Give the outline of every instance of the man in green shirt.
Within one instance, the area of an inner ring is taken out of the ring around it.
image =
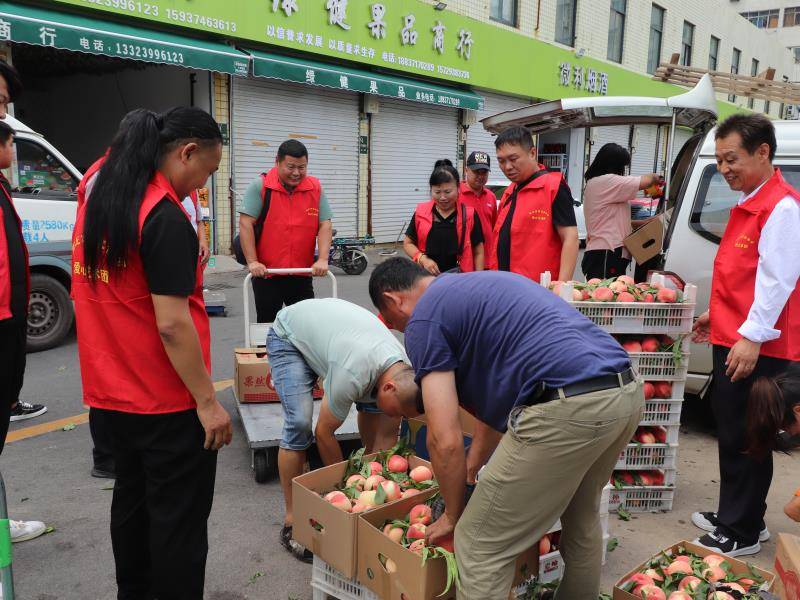
[[[414,375],[402,345],[376,315],[357,305],[343,300],[329,298],[303,301],[280,310],[267,337],[267,346],[273,383],[282,403],[284,415],[284,427],[278,455],[278,467],[286,505],[286,514],[281,534],[281,543],[299,558],[310,562],[311,553],[292,542],[292,479],[302,474],[308,448],[315,440],[322,460],[326,465],[342,461],[342,453],[334,434],[347,417],[353,403],[359,409],[358,424],[363,445],[371,452],[391,448],[396,442],[400,418],[390,418],[379,411],[375,402],[401,395],[420,395]],[[322,378],[324,395],[315,429],[312,436],[313,399],[312,389],[318,378]]]
[[[260,176],[249,186],[239,212],[239,238],[247,266],[251,274],[258,322],[272,322],[281,307],[314,297],[313,285],[310,277],[303,275],[268,275],[268,269],[311,268],[313,276],[322,276],[327,273],[329,252],[332,240],[332,212],[319,180],[307,174],[308,150],[300,141],[291,139],[279,145],[274,168]],[[319,251],[319,257],[314,259],[315,241]]]

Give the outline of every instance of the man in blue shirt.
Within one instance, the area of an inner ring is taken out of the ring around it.
[[[562,523],[561,549],[567,569],[555,597],[561,600],[596,600],[599,589],[602,535],[599,520],[600,497],[620,454],[637,427],[644,402],[642,383],[632,370],[627,352],[610,336],[554,294],[520,275],[493,271],[440,275],[437,279],[412,262],[398,257],[377,266],[370,279],[370,296],[388,324],[405,333],[406,349],[422,391],[422,399],[397,393],[382,396],[378,406],[387,414],[411,417],[424,410],[428,424],[428,448],[446,507],[443,516],[428,528],[428,543],[432,544],[454,533],[462,587],[458,598],[506,598],[512,582],[516,558],[540,539],[559,517]],[[458,413],[459,404],[479,419],[471,445],[465,457]],[[465,487],[489,460],[466,509],[464,505]]]

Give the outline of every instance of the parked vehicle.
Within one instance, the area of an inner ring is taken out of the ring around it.
[[[339,267],[348,275],[359,275],[364,272],[368,264],[368,258],[364,250],[365,246],[375,243],[374,239],[370,236],[355,238],[340,238],[334,237],[329,254],[328,265]],[[337,236],[335,228],[332,235]]]
[[[71,330],[75,314],[69,293],[71,278],[71,240],[77,205],[76,191],[82,175],[59,151],[42,136],[11,116],[7,116],[5,120],[15,131],[15,159],[6,175],[11,184],[14,205],[22,221],[23,235],[30,253],[31,287],[28,321],[28,351],[39,351],[59,345]]]
[[[669,98],[629,97],[573,98],[540,103],[486,118],[482,122],[488,131],[497,133],[511,126],[522,125],[538,134],[567,128],[650,123],[670,125],[672,141],[676,127],[689,128],[694,134],[679,148],[669,148],[667,164],[671,164],[665,198],[659,203],[658,212],[664,214],[666,227],[661,253],[654,268],[676,274],[681,280],[698,285],[697,315],[708,309],[714,258],[732,208],[740,195],[731,190],[716,169],[714,133],[713,127],[717,117],[717,103],[710,77],[704,76],[692,91]],[[800,188],[800,121],[774,121],[778,143],[775,163],[790,184]],[[687,391],[697,393],[705,388],[712,371],[711,349],[705,345],[692,345]]]

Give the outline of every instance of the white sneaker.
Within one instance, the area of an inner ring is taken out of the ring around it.
[[[11,539],[13,543],[30,540],[40,536],[45,533],[46,529],[45,523],[38,521],[25,521],[9,520]]]

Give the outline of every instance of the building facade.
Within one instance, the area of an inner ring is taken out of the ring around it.
[[[42,132],[82,169],[103,152],[121,115],[138,105],[158,110],[177,104],[193,104],[210,110],[223,127],[226,138],[223,162],[210,187],[213,241],[216,252],[227,253],[237,224],[236,209],[249,182],[272,166],[279,143],[292,136],[310,147],[310,172],[320,178],[334,211],[334,226],[340,235],[373,235],[379,243],[398,239],[416,204],[428,199],[427,179],[435,160],[446,157],[463,168],[464,157],[473,150],[493,150],[492,138],[480,127],[480,118],[537,101],[574,96],[631,95],[670,96],[684,89],[653,80],[649,71],[676,51],[687,65],[728,71],[737,51],[740,72],[749,74],[752,60],[760,72],[771,66],[782,77],[794,66],[793,54],[730,8],[728,0],[642,2],[638,0],[391,0],[232,0],[224,4],[218,0],[49,0],[0,2],[0,39],[5,41],[30,90],[15,106],[16,116]],[[543,163],[564,171],[576,197],[581,195],[584,168],[604,142],[614,141],[631,149],[634,173],[663,170],[666,133],[653,125],[566,131],[537,140]],[[748,105],[747,99],[719,97],[721,115]],[[779,109],[757,101],[752,108],[777,116]],[[491,178],[501,184],[502,176],[496,167]]]

